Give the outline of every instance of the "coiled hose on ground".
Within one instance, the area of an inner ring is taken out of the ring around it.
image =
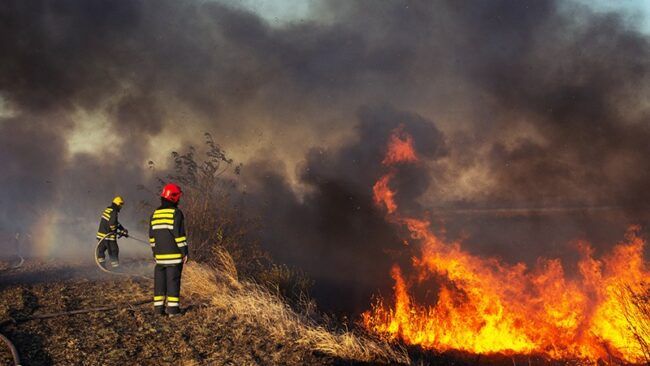
[[[112,306],[91,308],[55,313],[37,315],[16,319],[11,318],[7,320],[0,322],[0,329],[6,325],[11,324],[17,324],[32,320],[39,320],[52,318],[62,316],[67,316],[95,312],[109,311],[124,308],[131,308],[152,302],[150,299]],[[150,280],[152,278],[141,275],[117,272],[111,271],[100,264],[96,255],[99,245],[103,242],[104,238],[97,242],[93,256],[97,265],[103,272],[115,275],[137,277]],[[15,366],[21,366],[21,362],[18,351],[14,345],[7,337],[0,333],[0,338],[8,347],[12,355]],[[21,267],[25,261],[21,254],[18,245],[18,256],[20,259],[18,264],[11,266],[8,270],[13,269],[17,269]],[[133,237],[128,237],[134,240],[148,245],[146,241]]]

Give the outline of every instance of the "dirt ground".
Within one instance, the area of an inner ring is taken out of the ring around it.
[[[16,346],[24,365],[243,365],[314,365],[351,364],[345,360],[338,360],[316,354],[293,344],[278,344],[268,340],[261,329],[257,329],[200,304],[191,304],[191,299],[181,299],[186,311],[181,317],[171,318],[153,315],[151,304],[131,307],[125,306],[118,310],[58,317],[50,319],[19,322],[23,318],[34,315],[116,305],[150,299],[152,283],[146,279],[115,276],[102,273],[90,264],[85,265],[29,260],[18,270],[7,270],[6,262],[0,269],[0,320],[16,319],[19,324],[9,324],[0,329]],[[12,365],[12,358],[3,344],[0,348],[0,365]],[[131,273],[145,273],[140,265],[127,263],[122,270]]]

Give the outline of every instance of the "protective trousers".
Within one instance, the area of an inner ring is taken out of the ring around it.
[[[104,264],[105,260],[105,252],[108,250],[110,260],[110,264],[115,267],[119,265],[119,248],[116,240],[104,240],[98,245],[97,252],[97,257],[99,262]]]
[[[165,306],[168,314],[176,314],[180,312],[179,306],[180,300],[180,296],[181,276],[183,264],[166,265],[156,264],[154,272],[154,308],[157,313],[163,314]]]

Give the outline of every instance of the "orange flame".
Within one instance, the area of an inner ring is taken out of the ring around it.
[[[416,162],[418,161],[413,145],[413,137],[403,131],[405,126],[401,125],[395,129],[394,129],[389,139],[387,152],[382,164],[387,165],[391,165],[399,163]]]
[[[387,306],[381,299],[362,316],[363,323],[369,330],[427,348],[441,350],[453,349],[485,354],[500,353],[545,354],[554,358],[579,358],[592,360],[616,358],[628,362],[642,362],[644,354],[628,322],[635,317],[627,316],[621,300],[621,287],[625,285],[641,291],[650,277],[643,256],[644,241],[638,236],[639,227],[630,227],[624,242],[618,243],[611,253],[600,259],[593,258],[593,251],[588,243],[579,243],[583,258],[578,262],[579,274],[578,279],[567,279],[560,261],[556,259],[540,259],[533,270],[521,263],[513,265],[503,263],[496,259],[486,259],[472,255],[462,250],[459,242],[447,243],[434,234],[428,221],[410,217],[400,217],[389,183],[396,171],[383,175],[373,187],[376,204],[385,206],[390,221],[405,227],[413,239],[421,243],[421,253],[412,260],[412,268],[407,277],[397,264],[390,270],[394,282],[394,307]],[[390,166],[398,162],[417,161],[410,136],[405,136],[400,128],[393,132],[384,164]],[[424,281],[435,276],[442,279],[435,304],[429,305],[417,304],[410,293]]]
[[[375,204],[379,205],[382,204],[385,206],[388,213],[391,214],[397,209],[397,205],[394,200],[394,192],[389,188],[388,184],[392,176],[391,172],[383,176],[377,181],[373,187],[374,198]]]
[[[413,163],[418,161],[413,145],[413,141],[412,137],[404,132],[404,126],[400,125],[392,131],[388,144],[387,152],[382,164],[389,166],[401,163]],[[392,191],[389,186],[389,182],[394,177],[395,172],[391,171],[380,178],[373,186],[374,202],[378,205],[384,205],[388,213],[392,214],[397,208],[394,198],[396,192]]]

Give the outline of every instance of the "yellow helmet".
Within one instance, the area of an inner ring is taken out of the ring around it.
[[[115,205],[122,206],[124,203],[124,201],[122,197],[120,196],[116,196],[112,201],[112,203],[117,204]]]

